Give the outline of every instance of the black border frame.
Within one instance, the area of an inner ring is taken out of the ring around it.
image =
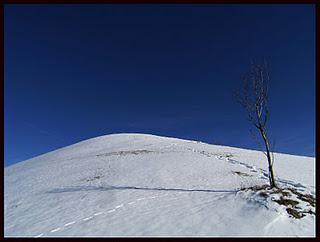
[[[316,52],[316,57],[315,61],[316,73],[315,91],[316,97],[316,121],[319,119],[319,114],[318,110],[320,98],[319,97],[319,84],[317,83],[319,79],[319,72],[318,67],[320,52],[320,48],[318,48],[319,32],[318,30],[320,25],[320,3],[316,0],[237,0],[168,0],[90,0],[14,0],[4,0],[2,4],[0,4],[0,18],[2,22],[0,29],[0,39],[1,43],[0,54],[0,70],[2,95],[1,102],[2,102],[1,109],[1,117],[2,127],[0,132],[2,145],[1,154],[4,158],[4,6],[8,4],[315,4],[315,17],[316,44],[315,48]],[[65,239],[87,239],[94,240],[101,239],[122,240],[133,239],[137,241],[142,239],[163,240],[172,241],[170,240],[189,239],[214,240],[234,240],[232,239],[240,240],[255,239],[258,237],[244,237],[240,238],[232,237],[221,238],[213,237],[212,238],[194,237],[177,238],[171,237],[166,238],[148,237],[130,237],[122,238],[124,237],[90,238],[62,238]],[[317,159],[320,154],[320,146],[318,141],[319,133],[319,124],[315,121],[316,125],[315,129],[316,141],[316,155],[315,159],[316,175],[316,194],[317,202],[318,204],[319,189],[317,189],[319,186],[317,176],[320,171],[319,167],[317,164]],[[2,224],[1,228],[1,238],[8,240],[33,240],[33,238],[24,238],[20,237],[14,238],[4,238],[4,228]],[[316,215],[316,238],[304,238],[304,240],[316,240],[319,235],[319,215]],[[2,170],[1,175],[2,176],[0,190],[1,188],[2,198],[4,198],[4,187],[3,183],[4,175],[4,170]],[[293,238],[274,237],[264,238],[258,238],[263,240],[273,238],[281,240],[286,239],[295,239]],[[4,204],[2,199],[2,206],[0,210],[2,215],[3,222],[4,220]],[[38,238],[42,240],[60,239],[58,238]],[[316,213],[319,214],[319,208],[316,206]],[[2,159],[2,164],[4,168],[4,159]]]

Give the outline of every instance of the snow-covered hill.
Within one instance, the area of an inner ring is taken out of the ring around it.
[[[315,158],[279,154],[275,154],[275,172],[279,186],[290,188],[296,193],[278,193],[271,190],[258,191],[242,189],[258,185],[268,184],[267,163],[263,153],[257,151],[207,144],[199,142],[141,134],[113,134],[90,139],[16,164],[4,169],[4,236],[30,236],[34,237],[59,236],[315,236],[315,208],[309,200],[298,194],[315,195]],[[293,207],[306,211],[301,219],[293,216],[287,210]],[[282,201],[298,201],[291,205]]]

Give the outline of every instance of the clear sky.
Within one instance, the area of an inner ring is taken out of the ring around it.
[[[249,69],[251,59],[267,58],[271,69],[269,134],[275,141],[275,148],[278,152],[315,156],[315,5],[163,5],[64,5],[38,5],[5,5],[4,88],[5,166],[90,138],[107,134],[129,132],[154,134],[255,149],[259,148],[250,135],[251,124],[247,121],[245,112],[232,96],[232,91],[241,85],[240,76]]]

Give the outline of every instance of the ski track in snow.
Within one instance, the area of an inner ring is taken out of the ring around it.
[[[121,204],[114,207],[116,208],[110,209],[109,209],[94,213],[92,216],[86,217],[75,221],[69,222],[63,225],[63,227],[69,227],[74,224],[78,222],[77,221],[86,221],[94,219],[94,217],[105,214],[114,212],[118,209],[124,207],[125,204],[124,203]],[[144,200],[158,198],[167,196],[169,194],[165,194],[167,195],[158,196],[142,197],[135,199],[135,201],[142,201]],[[61,227],[57,227],[55,228],[50,230],[49,232],[50,234],[53,233],[60,231],[64,228]],[[45,233],[41,233],[35,236],[33,237],[37,238],[41,237],[45,235]],[[137,202],[132,201],[127,203],[126,204],[130,205],[135,203]]]
[[[251,172],[257,173],[257,176],[261,179],[265,179],[263,180],[269,179],[268,173],[266,170],[259,168],[257,169],[254,165],[252,166],[244,162],[239,161],[231,158],[227,156],[228,154],[223,155],[219,154],[209,154],[204,151],[202,151],[192,148],[185,148],[182,150],[186,150],[190,151],[204,155],[208,157],[214,157],[220,160],[224,160],[232,164],[237,164],[247,169]],[[283,184],[285,184],[291,186],[300,191],[304,191],[307,187],[303,185],[300,183],[295,183],[294,181],[283,179],[277,177],[277,181]]]
[[[52,233],[56,232],[62,229],[59,227],[57,228],[53,229],[49,232]]]
[[[66,227],[71,225],[77,222],[75,221],[71,221],[73,222],[66,223],[64,226]]]

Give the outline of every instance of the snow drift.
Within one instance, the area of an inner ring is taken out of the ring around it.
[[[297,202],[300,209],[309,209],[310,213],[305,213],[303,217],[298,219],[288,213],[288,207],[273,201],[279,198],[279,194],[261,196],[255,191],[242,189],[258,185],[268,184],[267,163],[263,153],[256,151],[208,144],[194,141],[140,134],[113,134],[90,139],[16,164],[4,169],[4,236],[29,236],[33,237],[62,236],[315,236],[315,205],[293,197]],[[274,166],[277,183],[281,186],[294,189],[299,193],[315,196],[315,158],[276,153]]]

